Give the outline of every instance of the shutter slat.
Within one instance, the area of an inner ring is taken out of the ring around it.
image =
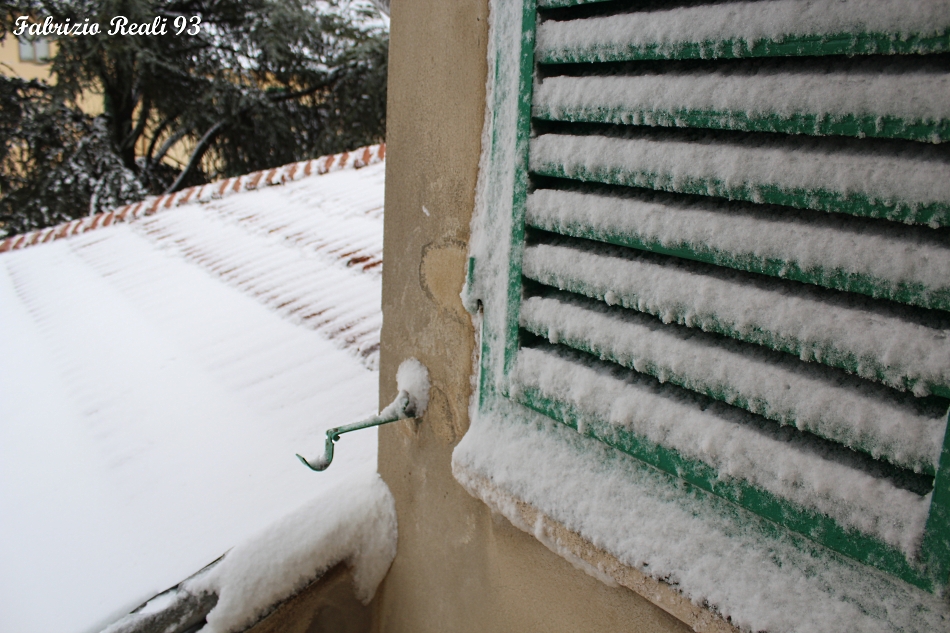
[[[566,235],[657,252],[733,268],[891,300],[927,308],[950,310],[950,246],[929,228],[907,226],[819,212],[804,212],[737,203],[726,204],[705,200],[635,192],[613,195],[540,189],[530,195],[526,205],[527,225]]]
[[[807,2],[800,0],[778,0],[767,2],[742,2],[680,7],[574,20],[550,20],[540,23],[537,32],[536,60],[541,64],[669,59],[707,59],[752,57],[938,53],[950,50],[950,2],[942,0],[848,0],[833,2]]]
[[[611,0],[538,0],[538,9],[546,9],[570,7],[578,6],[588,4],[594,4],[606,2]]]
[[[950,397],[950,334],[942,322],[924,326],[911,313],[897,309],[876,309],[851,296],[836,296],[792,282],[755,277],[745,273],[716,270],[698,263],[658,257],[621,248],[563,240],[552,243],[525,246],[523,275],[539,283],[656,316],[668,323],[678,323],[796,355],[807,361],[814,360],[902,390],[912,390],[918,397],[932,393]]]
[[[894,68],[878,64],[835,70],[789,68],[696,70],[685,72],[654,73],[631,76],[548,77],[535,88],[533,116],[541,120],[700,128],[796,134],[910,139],[938,143],[950,138],[950,75],[944,72],[899,72],[907,66],[903,63]]]
[[[521,325],[531,333],[587,353],[746,410],[785,425],[790,425],[916,472],[934,474],[939,460],[947,415],[946,406],[921,402],[912,396],[816,365],[752,346],[675,325],[667,325],[650,316],[554,292],[549,296],[531,296],[522,304]]]
[[[820,210],[936,226],[950,226],[950,159],[935,146],[908,146],[903,144],[868,147],[864,142],[839,139],[790,138],[738,138],[711,133],[692,139],[669,130],[655,130],[624,138],[594,134],[543,134],[531,142],[530,170],[539,175],[708,196]]]

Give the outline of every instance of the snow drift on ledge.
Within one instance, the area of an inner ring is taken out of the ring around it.
[[[155,623],[160,613],[190,602],[197,605],[204,596],[212,596],[217,602],[207,615],[207,624],[200,629],[200,633],[230,633],[243,630],[265,617],[275,605],[304,589],[308,584],[339,563],[344,563],[352,570],[355,596],[365,604],[369,603],[395,557],[397,537],[395,502],[387,486],[376,473],[363,473],[342,484],[331,487],[228,552],[220,561],[171,590],[158,596],[106,629],[103,633],[122,633],[145,630],[143,625]]]

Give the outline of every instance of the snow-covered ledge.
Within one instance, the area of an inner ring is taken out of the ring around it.
[[[232,633],[246,630],[272,612],[280,603],[297,594],[328,571],[342,563],[351,570],[356,598],[367,605],[396,556],[397,526],[394,500],[387,486],[376,473],[355,477],[323,493],[230,551],[217,561],[177,586],[157,596],[106,629],[102,633],[138,633],[190,631],[203,620],[207,622],[199,631],[203,633]]]
[[[555,421],[500,399],[488,410],[472,412],[472,425],[453,453],[452,472],[465,489],[554,551],[601,580],[626,586],[698,630],[715,631],[728,622],[740,629],[776,633],[809,633],[851,630],[923,632],[945,630],[950,614],[945,598],[928,593],[843,557],[820,560],[788,538],[769,539],[753,524],[754,518],[714,506],[715,500],[691,495],[689,488],[670,486],[662,474]]]
[[[694,604],[671,586],[623,563],[610,553],[600,548],[528,503],[510,494],[493,484],[491,480],[456,463],[453,470],[456,478],[470,494],[480,499],[494,511],[505,517],[516,527],[536,538],[553,552],[566,559],[579,569],[611,586],[622,586],[635,592],[700,633],[739,633],[739,630],[710,610]]]

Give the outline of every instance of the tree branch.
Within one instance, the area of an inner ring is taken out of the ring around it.
[[[155,147],[162,133],[168,126],[174,118],[172,117],[168,117],[160,123],[158,127],[154,131],[147,150],[144,156],[146,163],[146,167],[150,168],[153,162],[152,157]]]
[[[135,127],[123,141],[122,148],[134,147],[135,144],[144,131],[151,108],[149,101],[146,97],[142,103],[139,118]]]
[[[188,163],[179,175],[175,182],[165,190],[164,194],[172,193],[177,190],[190,172],[203,156],[207,150],[214,136],[224,124],[226,120],[221,120],[209,129],[201,139],[192,154]]]
[[[183,127],[168,138],[163,144],[156,156],[152,159],[151,164],[152,165],[158,164],[164,157],[173,145],[183,138],[189,132],[190,128],[186,127]]]
[[[336,76],[331,75],[330,77],[316,85],[301,91],[282,93],[272,93],[267,95],[268,100],[275,103],[295,99],[312,94],[320,90],[328,87],[337,80]]]

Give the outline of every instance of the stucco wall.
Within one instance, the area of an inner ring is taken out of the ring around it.
[[[13,76],[25,79],[40,79],[45,80],[49,78],[51,63],[20,62],[18,41],[13,35],[9,34],[0,40],[0,75]],[[54,55],[57,45],[55,41],[50,43],[50,56]]]
[[[270,614],[248,629],[243,633],[367,633],[371,630],[373,603],[364,606],[355,596],[352,571],[342,563],[329,570],[297,594],[283,602]]]
[[[469,222],[473,206],[485,97],[487,25],[487,0],[393,0],[390,49],[382,333],[380,400],[385,405],[395,394],[395,371],[401,360],[414,355],[429,367],[433,386],[430,408],[421,424],[401,422],[380,428],[379,470],[396,498],[399,526],[398,555],[376,598],[376,624],[383,633],[494,631],[686,631],[684,625],[628,589],[607,586],[579,570],[467,494],[451,476],[451,452],[466,429],[474,332],[458,297],[464,278]]]

